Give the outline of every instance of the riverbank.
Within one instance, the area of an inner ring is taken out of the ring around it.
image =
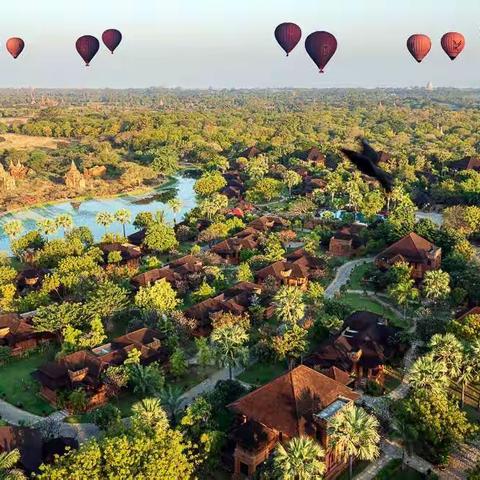
[[[102,194],[98,195],[90,194],[71,197],[66,196],[51,200],[39,202],[12,208],[4,211],[0,209],[0,218],[10,214],[14,214],[26,210],[47,207],[67,202],[74,203],[79,203],[94,200],[103,200],[128,196],[145,195],[147,194],[163,188],[168,188],[174,184],[177,178],[173,176],[166,176],[159,183],[151,186],[132,189],[133,190],[126,189],[114,194]]]

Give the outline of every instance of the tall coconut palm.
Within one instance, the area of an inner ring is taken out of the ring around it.
[[[44,219],[37,222],[37,226],[40,231],[45,235],[53,235],[57,232],[58,228],[58,226],[57,222],[53,219],[47,219],[49,218],[45,219]]]
[[[20,453],[18,449],[15,449],[9,452],[0,452],[0,480],[22,480],[27,479],[25,475],[21,470],[14,468],[20,459]]]
[[[232,380],[232,367],[241,364],[246,364],[248,357],[248,349],[247,345],[248,339],[248,334],[242,326],[237,324],[225,325],[214,329],[210,337],[214,348],[218,363],[222,366],[228,366],[229,372],[229,379]]]
[[[324,461],[325,453],[319,444],[314,440],[308,437],[298,437],[290,440],[285,446],[280,443],[277,446],[273,460],[273,467],[276,478],[284,480],[299,480],[322,479],[326,469],[326,465]]]
[[[135,418],[139,420],[143,424],[145,424],[151,427],[155,427],[159,425],[168,425],[168,419],[166,413],[163,408],[161,402],[158,398],[148,397],[136,403],[132,407],[132,412]]]
[[[439,334],[433,335],[429,342],[429,346],[431,350],[431,355],[435,361],[443,363],[445,366],[447,375],[453,377],[457,376],[463,360],[464,352],[464,348],[461,342],[451,333],[447,333],[443,335]]]
[[[10,241],[14,240],[15,238],[19,236],[23,229],[23,225],[21,221],[19,220],[13,220],[9,222],[8,222],[3,225],[3,229],[6,235],[9,237]]]
[[[183,201],[177,198],[173,198],[173,199],[168,200],[167,204],[171,211],[172,211],[174,223],[176,226],[176,216],[181,210],[183,206]]]
[[[299,288],[291,286],[282,286],[274,296],[274,303],[277,317],[286,324],[291,325],[295,325],[304,317],[305,311],[305,305],[303,299],[303,293]]]
[[[403,315],[405,322],[406,320],[407,307],[410,303],[414,301],[419,298],[419,293],[418,289],[414,287],[414,281],[411,279],[406,279],[408,280],[401,281],[395,284],[390,287],[388,292],[391,297],[396,301],[398,305],[403,307]]]
[[[370,415],[363,409],[352,404],[346,407],[337,414],[331,421],[329,431],[330,439],[330,443],[340,457],[349,463],[349,478],[352,479],[353,471],[353,463],[354,459],[365,460],[372,460],[378,456],[380,451],[379,448],[380,437],[379,432],[379,422],[374,416]]]
[[[131,213],[129,210],[125,209],[119,209],[115,214],[114,216],[116,221],[122,224],[123,232],[123,236],[126,237],[126,224],[130,223],[131,217]]]
[[[418,390],[422,390],[426,389],[431,390],[440,390],[447,388],[449,381],[445,364],[436,360],[431,355],[427,355],[417,359],[412,366],[407,377],[409,385],[414,389]]]
[[[107,212],[98,212],[96,216],[96,223],[103,226],[105,229],[105,234],[107,234],[107,229],[114,221],[114,217],[111,213]]]
[[[62,214],[57,216],[55,220],[57,227],[62,228],[63,228],[63,233],[64,237],[66,236],[66,232],[72,228],[74,224],[72,216],[68,214]]]

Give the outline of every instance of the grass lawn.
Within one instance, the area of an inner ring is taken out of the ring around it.
[[[348,281],[347,287],[348,289],[357,290],[361,290],[364,288],[364,284],[362,281],[364,278],[366,273],[371,267],[371,263],[366,263],[358,266],[352,271],[349,282]]]
[[[402,471],[401,464],[401,459],[394,459],[389,462],[385,467],[381,469],[374,479],[379,480],[421,480],[425,478],[423,474],[407,466],[406,465]]]
[[[285,362],[272,364],[270,363],[258,362],[249,367],[236,378],[241,381],[256,386],[263,385],[286,372],[287,368]]]
[[[0,367],[0,395],[2,399],[16,406],[34,414],[44,416],[53,412],[54,410],[49,404],[38,395],[38,383],[31,377],[31,373],[48,360],[48,356],[44,351],[34,353],[27,357],[16,359],[7,364]]]
[[[393,326],[402,328],[406,328],[407,326],[402,318],[398,317],[394,312],[380,304],[373,298],[359,294],[351,293],[346,293],[339,298],[339,301],[357,310],[362,310],[369,311],[388,318]]]
[[[202,367],[195,365],[191,365],[184,376],[178,379],[171,379],[167,378],[166,383],[169,384],[173,384],[181,387],[184,392],[190,389],[203,381],[215,372],[219,370],[219,367],[215,366],[210,366]]]

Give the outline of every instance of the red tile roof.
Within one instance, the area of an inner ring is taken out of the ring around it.
[[[244,415],[248,418],[281,432],[291,437],[296,437],[305,433],[312,420],[312,415],[321,411],[340,397],[352,400],[356,400],[360,396],[344,385],[306,366],[301,365],[232,403],[228,407],[236,412]]]
[[[423,263],[426,261],[427,253],[432,253],[439,248],[429,241],[413,232],[412,232],[396,242],[381,252],[377,257],[379,259],[391,259],[397,256],[403,257],[406,261],[414,263]]]

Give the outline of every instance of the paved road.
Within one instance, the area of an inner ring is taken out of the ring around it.
[[[341,287],[347,283],[354,268],[365,263],[373,262],[373,257],[367,257],[350,261],[342,265],[337,269],[336,276],[330,284],[325,291],[325,297],[330,298],[334,297],[340,290]]]

